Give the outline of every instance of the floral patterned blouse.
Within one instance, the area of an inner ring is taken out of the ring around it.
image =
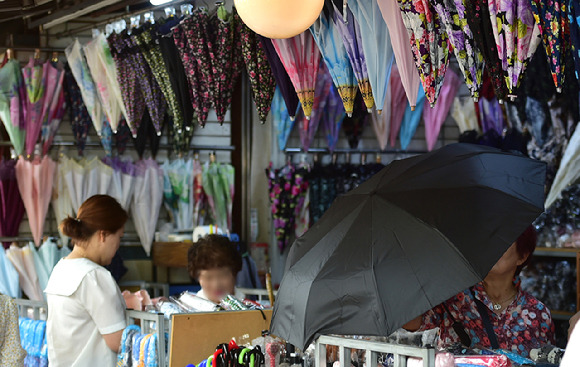
[[[0,366],[6,367],[17,366],[23,366],[26,353],[21,347],[17,306],[11,298],[5,295],[0,294]]]
[[[542,303],[526,292],[521,289],[519,277],[514,280],[518,293],[513,302],[499,315],[493,312],[493,306],[481,282],[444,302],[454,319],[462,324],[472,341],[471,346],[479,345],[490,348],[491,344],[478,310],[474,297],[482,301],[488,307],[488,314],[494,329],[500,348],[514,352],[524,357],[528,357],[530,350],[546,344],[555,344],[554,334],[555,330],[549,309]],[[440,334],[439,347],[459,342],[459,338],[452,327],[453,321],[446,311],[442,303],[423,315],[422,331],[440,327]]]

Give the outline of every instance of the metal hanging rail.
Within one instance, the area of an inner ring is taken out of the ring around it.
[[[394,155],[403,154],[423,154],[429,152],[426,150],[410,150],[394,149],[390,150],[372,149],[360,149],[338,148],[331,152],[328,148],[311,148],[307,151],[305,151],[301,148],[293,147],[285,148],[284,151],[287,154],[307,154],[311,153],[324,154],[348,154],[346,153],[355,154],[390,154]]]
[[[230,145],[190,145],[188,149],[195,151],[195,150],[208,151],[234,151],[237,147]],[[77,143],[70,141],[53,141],[52,146],[75,147]],[[89,149],[96,148],[102,148],[101,142],[86,142],[84,147]],[[171,149],[173,145],[167,144],[160,144],[158,149]],[[13,146],[10,141],[0,141],[0,146]]]

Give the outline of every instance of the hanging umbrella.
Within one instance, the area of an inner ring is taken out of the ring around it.
[[[162,202],[163,188],[163,175],[157,163],[151,159],[138,161],[135,165],[135,173],[136,171],[134,194],[131,206],[131,211],[136,230],[139,236],[141,243],[147,255],[150,255],[152,244]]]
[[[567,1],[555,1],[545,2],[537,0],[530,0],[531,8],[536,23],[540,25],[540,30],[544,47],[549,58],[553,81],[559,93],[562,91],[562,86],[564,82],[565,65],[564,61],[570,47],[570,35],[567,5]]]
[[[82,156],[84,151],[86,140],[91,123],[91,118],[83,101],[81,92],[68,65],[67,65],[65,70],[64,85],[64,93],[66,104],[69,108],[69,114],[73,135],[77,149],[78,155]]]
[[[198,122],[201,126],[205,126],[205,122],[210,109],[212,102],[210,98],[207,83],[204,82],[203,75],[191,49],[193,46],[189,44],[194,39],[192,33],[189,23],[194,21],[187,18],[173,29],[173,33],[174,41],[179,52],[188,80],[191,92],[192,106],[196,114]]]
[[[9,136],[15,151],[18,155],[23,153],[25,142],[25,134],[26,130],[24,117],[26,101],[26,90],[18,60],[10,59],[0,70],[0,117]]]
[[[61,248],[63,249],[59,249],[55,241],[51,239],[46,240],[48,241],[44,241],[38,250],[31,248],[31,252],[33,256],[34,263],[39,282],[40,288],[45,289],[53,269],[58,262],[62,257],[66,256],[71,252],[66,245]]]
[[[341,97],[334,85],[331,85],[326,104],[326,110],[322,120],[322,128],[326,137],[329,151],[332,153],[336,147],[339,137],[339,133],[341,128],[342,122],[346,115],[344,109]],[[383,113],[384,115],[388,115],[388,113]]]
[[[425,101],[425,94],[424,89],[420,89],[418,93],[417,100],[416,109],[413,111],[408,103],[405,111],[401,125],[399,135],[399,139],[403,150],[407,149],[413,137],[420,122],[422,114],[424,108],[423,105]]]
[[[110,183],[107,194],[116,199],[126,211],[128,211],[133,197],[135,174],[134,164],[128,161],[123,161],[117,157],[116,158],[106,157],[102,161],[113,169]]]
[[[415,59],[415,63],[419,73],[426,96],[433,107],[439,95],[441,86],[443,82],[448,63],[448,36],[440,19],[430,2],[423,0],[416,1],[410,0],[398,0],[401,11],[403,21],[409,33],[411,46]]]
[[[66,159],[66,157],[62,157],[61,162],[63,166],[66,189],[70,197],[74,212],[77,213],[82,203],[90,197],[99,194],[107,194],[111,183],[113,172],[112,168],[104,163],[99,159],[95,157],[90,160],[82,159],[78,162],[73,159]]]
[[[261,123],[264,123],[270,110],[272,100],[275,89],[275,82],[271,67],[267,60],[265,51],[259,36],[242,22],[237,13],[234,13],[238,27],[237,32],[241,41],[241,51],[249,78],[255,103]],[[277,48],[276,50],[294,85],[299,98],[307,91],[300,92],[298,85],[302,86],[303,84],[297,84],[299,79],[301,81],[312,76],[306,73],[301,79],[298,75],[293,75],[289,68],[288,60],[285,61]],[[308,41],[304,41],[303,45],[308,48],[304,50],[306,56],[308,51],[314,56],[308,59],[308,62],[314,62],[318,68],[318,60],[315,56],[319,57],[319,53],[314,53],[312,36]],[[273,39],[274,47],[277,47]],[[310,84],[304,84],[306,86]]]
[[[390,39],[389,30],[381,14],[377,1],[352,1],[347,4],[352,11],[360,27],[362,43],[368,73],[373,95],[375,106],[379,114],[382,113],[383,105],[387,91],[394,55]]]
[[[60,230],[60,226],[58,226],[67,216],[71,215],[74,211],[71,199],[71,195],[67,192],[67,188],[64,176],[69,158],[63,155],[59,160],[56,171],[52,191],[52,200],[51,202],[60,236],[63,244],[65,247],[68,242],[68,237],[63,234]]]
[[[272,43],[271,39],[258,35],[271,68],[277,88],[279,88],[284,100],[291,121],[293,122],[298,108],[299,100],[291,80],[282,63]]]
[[[29,157],[34,153],[34,149],[42,128],[43,115],[42,115],[44,96],[45,91],[43,81],[43,67],[39,61],[31,57],[28,64],[22,70],[22,74],[26,89],[26,140],[26,152]]]
[[[278,146],[281,151],[285,149],[287,142],[291,132],[294,125],[294,120],[289,116],[288,112],[280,86],[277,86],[274,95],[271,108],[273,124],[275,128],[278,142]]]
[[[35,301],[45,301],[44,295],[39,283],[38,277],[34,263],[33,255],[34,247],[30,245],[20,248],[14,244],[6,251],[6,256],[10,261],[18,273],[20,286],[28,298]]]
[[[227,216],[227,207],[225,187],[221,179],[219,169],[220,171],[219,163],[215,162],[215,156],[211,156],[211,161],[206,163],[203,167],[202,180],[203,189],[208,199],[214,221],[218,228],[224,229],[228,228]]]
[[[219,124],[223,124],[225,115],[231,104],[235,84],[241,72],[242,62],[233,51],[234,45],[234,36],[236,23],[232,14],[227,12],[223,3],[219,6],[216,14],[210,18],[210,24],[213,29],[214,35],[209,54],[211,62],[212,72],[214,74],[213,83],[213,103]]]
[[[0,251],[0,293],[7,295],[13,298],[21,298],[21,293],[19,279],[19,274],[6,255],[5,249],[3,247]]]
[[[228,164],[221,164],[218,171],[223,188],[224,195],[226,202],[227,225],[230,232],[234,229],[232,227],[233,223],[232,213],[233,207],[233,200],[235,192],[235,170],[233,166]]]
[[[351,64],[353,71],[358,83],[361,94],[368,111],[373,107],[374,103],[367,67],[359,25],[349,8],[345,9],[345,16],[341,15],[339,9],[333,4],[334,11],[332,15],[333,23],[338,29]]]
[[[160,167],[163,172],[164,184],[164,202],[166,206],[171,212],[175,226],[177,230],[187,230],[192,228],[193,220],[194,203],[193,190],[193,160],[177,159],[173,161],[167,161]]]
[[[402,75],[401,81],[407,96],[410,105],[413,109],[416,103],[415,99],[417,95],[420,82],[420,78],[417,69],[414,65],[413,52],[409,46],[410,42],[408,33],[403,22],[400,8],[397,3],[397,0],[377,0],[379,8],[386,23],[391,35],[392,46],[396,62]]]
[[[484,134],[488,131],[493,130],[500,136],[502,135],[505,123],[503,115],[503,111],[497,99],[494,96],[492,99],[482,98],[478,101],[479,112],[482,129]]]
[[[571,45],[572,53],[574,60],[576,76],[577,79],[580,83],[580,78],[578,72],[580,69],[580,2],[577,0],[569,0],[568,5],[568,15]]]
[[[194,226],[205,225],[203,218],[204,216],[205,204],[207,204],[207,199],[203,190],[202,180],[203,178],[203,169],[201,164],[199,160],[196,155],[193,162],[193,193],[194,205],[193,222]]]
[[[350,116],[352,116],[354,101],[357,92],[356,81],[347,53],[342,41],[338,28],[330,18],[332,12],[324,10],[320,15],[316,22],[310,28],[310,29],[319,49],[329,71],[335,86],[341,96],[345,111]]]
[[[322,121],[326,112],[328,98],[332,84],[332,79],[325,64],[320,62],[315,88],[314,101],[310,120],[307,120],[302,111],[299,115],[300,129],[300,139],[303,151],[307,153],[312,143],[320,125],[321,119]]]
[[[18,183],[16,179],[15,168],[17,160],[0,160],[0,236],[5,237],[13,237],[18,235],[19,229],[24,213],[24,207],[18,187]],[[11,243],[4,242],[4,248],[8,247]]]
[[[453,50],[460,69],[464,77],[465,82],[474,100],[477,101],[479,97],[479,91],[482,85],[483,63],[483,56],[480,50],[476,47],[474,38],[468,22],[465,21],[465,7],[461,0],[434,0],[433,6],[439,17],[449,37],[449,41],[453,47]]]
[[[117,131],[121,116],[131,124],[134,122],[128,118],[126,109],[123,100],[118,80],[116,67],[111,55],[111,51],[104,34],[100,33],[99,35],[84,46],[83,49],[86,61],[97,89],[103,109],[108,121],[111,126],[113,133],[117,133]],[[132,130],[136,133],[136,127],[132,126]]]
[[[136,38],[130,36],[122,32],[122,40],[126,47],[121,52],[129,57],[129,62],[132,67],[129,71],[129,77],[138,81],[148,111],[157,136],[161,136],[164,121],[166,113],[167,105],[162,91],[148,63],[136,42]]]
[[[391,108],[390,131],[390,145],[395,148],[396,139],[399,134],[402,121],[406,109],[405,96],[406,91],[404,89],[397,65],[392,68],[390,84],[391,94]],[[417,96],[413,97],[416,106],[417,100]],[[419,88],[417,88],[417,94],[419,96]]]
[[[15,167],[15,172],[18,183],[19,190],[25,206],[30,227],[36,246],[40,246],[42,238],[46,216],[52,195],[52,187],[56,169],[56,164],[49,156],[44,156],[42,160],[28,161],[21,157],[18,161]]]
[[[123,39],[123,36],[114,32],[107,38],[111,55],[115,62],[117,74],[117,79],[121,94],[123,104],[126,110],[126,115],[129,122],[129,126],[132,127],[132,135],[136,138],[145,109],[145,103],[142,91],[140,87],[139,80],[134,69],[135,67],[133,57],[128,51],[128,47]]]
[[[316,46],[314,39],[309,30],[289,39],[273,39],[272,42],[295,88],[302,106],[302,110],[308,120],[311,114],[314,101],[314,92],[316,80],[316,74],[318,70],[320,59],[320,52]]]
[[[111,128],[103,112],[102,106],[99,100],[97,88],[90,74],[89,69],[83,55],[80,43],[76,39],[75,42],[67,47],[65,51],[69,66],[82,95],[82,99],[91,118],[93,125],[99,136],[108,156],[112,154],[110,143]]]
[[[425,134],[428,152],[429,151],[433,150],[440,130],[449,113],[450,108],[460,86],[461,81],[457,75],[452,70],[448,70],[445,76],[444,82],[441,90],[441,94],[437,104],[432,108],[425,106],[423,109],[423,117],[425,125]]]
[[[490,16],[488,2],[484,0],[454,0],[457,9],[459,14],[463,11],[468,25],[472,33],[475,42],[475,46],[482,54],[486,69],[490,76],[496,96],[501,104],[507,97],[507,86],[505,81],[506,75],[504,71],[499,57],[493,29]]]
[[[307,346],[319,334],[360,335],[389,335],[402,325],[464,289],[482,280],[497,261],[521,233],[543,210],[545,164],[531,159],[490,148],[467,144],[453,144],[428,154],[395,161],[354,190],[336,199],[330,208],[311,230],[294,242],[286,261],[286,267],[274,308],[270,331],[300,348]],[[470,210],[465,210],[465,203],[470,203]]]
[[[460,134],[462,134],[467,131],[472,130],[479,132],[479,124],[478,126],[475,110],[475,105],[471,99],[463,99],[457,96],[454,100],[451,110],[451,115],[457,124],[458,125]]]
[[[148,141],[151,150],[151,154],[154,159],[157,154],[161,138],[162,137],[156,134],[155,128],[152,122],[151,117],[148,111],[146,111],[140,124],[138,131],[137,138],[133,139],[134,145],[140,159],[143,159],[144,154]],[[166,116],[166,119],[169,119],[169,116]]]
[[[366,107],[360,93],[359,93],[355,99],[354,111],[352,117],[347,116],[343,119],[342,126],[343,131],[347,138],[349,145],[351,149],[357,149],[361,137],[364,129],[370,119],[370,115],[367,111],[365,107]]]
[[[565,151],[564,152],[559,166],[547,197],[545,203],[546,208],[548,208],[561,197],[561,193],[570,185],[576,182],[580,176],[580,129],[576,129],[569,141]]]
[[[540,26],[536,23],[531,9],[531,5],[529,1],[504,2],[504,1],[489,0],[488,3],[491,22],[497,47],[498,55],[501,62],[502,68],[507,75],[506,82],[510,99],[515,100],[515,91],[518,86],[527,64],[531,59],[541,41],[540,32]]]
[[[42,114],[44,118],[42,124],[41,136],[42,138],[42,150],[43,156],[47,154],[65,113],[66,109],[65,96],[63,85],[65,72],[63,64],[59,63],[55,65],[48,62],[44,66],[44,73],[43,78],[45,86],[45,95]]]
[[[386,93],[384,102],[382,103],[388,108],[384,109],[380,115],[375,106],[372,111],[371,118],[373,129],[381,150],[385,150],[387,146],[390,132],[391,125],[390,124],[392,107],[391,109],[392,89],[392,85],[389,85]],[[401,103],[405,103],[404,101]]]

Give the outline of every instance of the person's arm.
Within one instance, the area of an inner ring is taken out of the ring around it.
[[[580,311],[573,316],[571,318],[569,321],[568,338],[570,339],[572,332],[574,328],[578,322],[580,318]]]
[[[406,330],[412,332],[418,331],[421,327],[423,323],[423,315],[421,315],[406,323],[403,327]]]
[[[118,331],[110,334],[106,334],[102,335],[107,345],[110,349],[116,353],[119,353],[121,345],[121,341],[123,332],[125,330],[120,330]]]

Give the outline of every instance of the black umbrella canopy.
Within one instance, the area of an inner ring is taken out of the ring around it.
[[[545,164],[522,156],[486,147],[467,144],[454,144],[428,154],[394,162],[354,190],[338,198],[317,223],[292,246],[275,306],[271,329],[272,333],[300,347],[306,347],[317,334],[339,334],[388,335],[405,323],[482,279],[512,243],[543,210],[545,170]]]

